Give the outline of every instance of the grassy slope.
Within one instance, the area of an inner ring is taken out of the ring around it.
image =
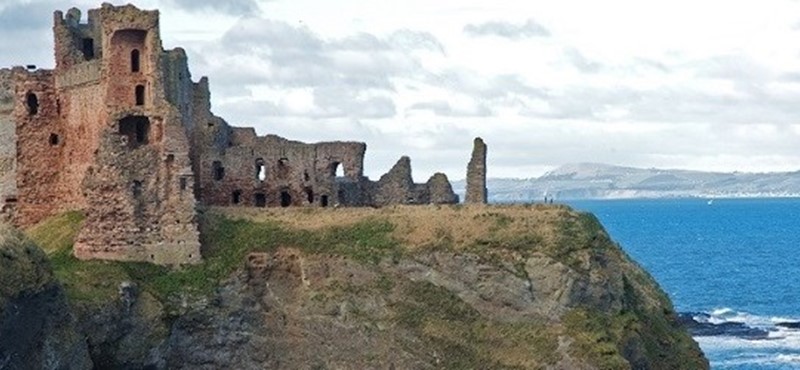
[[[625,266],[625,294],[623,311],[610,316],[587,307],[574,309],[563,318],[563,325],[510,325],[486,320],[452,293],[428,283],[386,281],[375,289],[390,289],[404,295],[404,302],[395,306],[395,324],[416,333],[434,348],[440,348],[453,363],[444,363],[451,368],[474,367],[491,362],[495,367],[512,366],[534,368],[557,361],[557,337],[566,333],[573,339],[572,354],[602,368],[615,369],[627,367],[622,355],[660,359],[651,368],[697,368],[697,364],[675,357],[674,352],[690,353],[694,345],[689,336],[674,329],[669,301],[646,273],[636,267],[608,238],[595,217],[558,206],[438,207],[419,206],[376,209],[212,209],[203,214],[204,264],[173,269],[146,264],[97,261],[81,262],[70,255],[72,241],[82,221],[80,213],[70,213],[56,217],[28,230],[28,234],[47,251],[52,261],[56,275],[65,285],[72,301],[83,304],[100,304],[116,297],[119,281],[133,280],[160,300],[175,314],[180,309],[175,302],[188,295],[207,296],[225,278],[243,265],[244,256],[250,251],[271,251],[283,246],[291,246],[310,254],[321,253],[345,256],[367,265],[373,265],[386,258],[395,259],[432,250],[449,250],[476,253],[491,260],[521,262],[533,252],[543,253],[584,274],[586,253],[605,252]]]

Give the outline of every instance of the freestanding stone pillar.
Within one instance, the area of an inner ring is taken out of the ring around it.
[[[474,139],[474,145],[471,158],[467,168],[466,187],[466,192],[465,203],[470,204],[487,204],[486,173],[486,164],[487,146],[480,137]]]

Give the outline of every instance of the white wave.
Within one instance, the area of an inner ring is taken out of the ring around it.
[[[709,317],[706,319],[700,316],[696,316],[695,319],[702,322],[706,322],[714,324],[720,324],[728,322],[742,323],[750,327],[763,328],[769,328],[774,327],[776,323],[783,322],[800,322],[800,318],[794,318],[786,316],[761,316],[742,311],[739,311],[726,307],[717,308],[708,313]]]
[[[783,363],[800,364],[800,354],[780,354],[776,356],[776,362]]]

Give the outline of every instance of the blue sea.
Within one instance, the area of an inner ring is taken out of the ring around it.
[[[566,202],[577,209],[592,212],[599,218],[610,234],[632,258],[649,271],[671,298],[679,312],[697,313],[697,319],[713,324],[738,323],[765,333],[763,337],[747,337],[732,335],[694,336],[715,369],[800,369],[800,328],[791,329],[775,324],[800,321],[800,199],[715,199],[710,205],[707,199],[682,199],[678,200],[619,200]]]

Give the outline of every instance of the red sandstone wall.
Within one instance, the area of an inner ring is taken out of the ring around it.
[[[63,136],[62,124],[59,118],[56,93],[54,89],[54,79],[51,71],[38,71],[30,73],[21,68],[14,70],[15,88],[15,99],[14,116],[16,124],[17,142],[17,167],[18,207],[14,219],[16,225],[31,225],[57,212],[61,205],[59,196],[60,186],[60,165],[63,161],[63,146],[60,140],[54,146],[49,139],[51,135]],[[32,114],[27,104],[29,92],[36,96],[38,108],[36,113]]]

